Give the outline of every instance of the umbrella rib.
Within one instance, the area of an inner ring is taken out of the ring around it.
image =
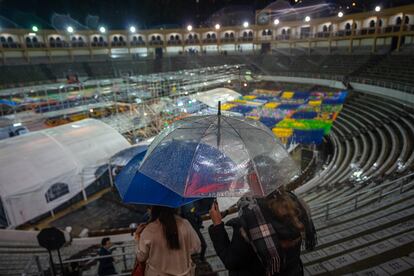
[[[191,161],[190,165],[189,170],[187,173],[186,182],[185,180],[184,194],[185,196],[188,181],[189,179],[190,171],[192,167],[193,162],[197,151],[198,151],[200,144],[201,140],[205,137],[212,124],[211,120],[210,119],[210,124],[206,129],[203,134],[200,138],[197,145],[196,149],[194,151]],[[215,117],[210,117],[213,118]]]
[[[257,170],[256,165],[248,149],[244,140],[238,131],[224,118],[223,118],[233,129],[237,134],[238,135],[245,146],[246,151],[252,162],[254,170],[255,170],[257,177],[257,179],[260,185],[260,189],[262,193],[263,197],[264,195],[264,193],[262,184],[260,179],[259,174]]]

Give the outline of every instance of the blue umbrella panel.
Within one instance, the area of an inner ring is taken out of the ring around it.
[[[140,165],[144,155],[143,154],[139,154],[130,161],[115,178],[115,184],[124,203],[155,205],[177,208],[181,206],[197,200],[197,198],[185,198],[176,193],[147,176],[144,175],[138,171]]]

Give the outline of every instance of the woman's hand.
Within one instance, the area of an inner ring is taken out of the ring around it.
[[[218,203],[215,201],[214,201],[209,212],[211,219],[214,225],[218,225],[222,223],[222,217],[221,213],[219,209]]]
[[[147,224],[143,223],[141,223],[137,228],[135,232],[135,237],[134,237],[137,242],[140,238],[142,232],[145,228]]]

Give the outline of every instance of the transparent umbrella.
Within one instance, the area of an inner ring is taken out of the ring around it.
[[[219,111],[219,115],[193,116],[176,122],[167,128],[157,136],[150,146],[139,169],[139,172],[167,187],[169,189],[185,197],[229,197],[252,196],[262,197],[267,195],[279,187],[290,182],[298,176],[300,172],[297,166],[283,146],[269,129],[260,122],[245,118],[222,116]]]

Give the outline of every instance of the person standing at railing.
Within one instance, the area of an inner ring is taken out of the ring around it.
[[[109,256],[112,255],[112,250],[110,249],[112,245],[112,244],[109,237],[107,237],[102,239],[101,243],[101,247],[98,251],[98,255],[101,256],[105,256],[110,255],[106,258],[104,258],[97,260],[99,261],[98,274],[99,276],[116,274],[116,271],[113,263],[114,261],[113,257]]]
[[[148,224],[142,224],[138,226],[135,235],[135,239],[137,243],[137,261],[141,263],[145,263],[145,276],[165,276],[170,275],[191,276],[195,275],[195,268],[191,256],[200,252],[201,246],[200,240],[197,234],[191,225],[187,220],[176,215],[176,210],[172,208],[159,206],[155,206],[151,208],[151,222]]]

